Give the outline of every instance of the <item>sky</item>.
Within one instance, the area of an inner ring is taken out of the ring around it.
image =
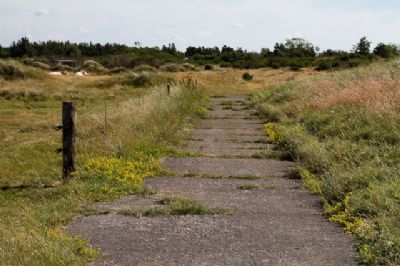
[[[400,43],[400,0],[394,0],[189,0],[0,0],[0,45],[7,46],[13,41],[25,36],[34,41],[53,40],[69,40],[75,42],[114,42],[132,45],[136,42],[140,42],[142,46],[158,46],[174,42],[180,51],[189,46],[221,46],[225,44],[236,48],[240,47],[250,51],[257,51],[265,47],[272,48],[276,42],[284,42],[286,38],[299,37],[304,38],[324,50],[329,48],[349,51],[362,36],[366,36],[375,46],[378,42],[393,43]]]

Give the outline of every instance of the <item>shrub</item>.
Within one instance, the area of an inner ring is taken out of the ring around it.
[[[132,75],[128,75],[122,83],[122,85],[125,85],[135,87],[149,87],[155,85],[154,81],[153,80],[149,74],[143,73],[141,74]]]
[[[101,62],[105,65],[103,66],[105,66],[109,68],[113,68],[120,67],[131,68],[136,66],[134,60],[137,59],[137,56],[133,54],[123,54],[119,55],[115,55],[111,56]]]
[[[242,75],[242,79],[246,81],[251,81],[253,79],[253,75],[249,74],[251,73],[246,72]]]
[[[273,62],[275,63],[271,63],[271,68],[276,69],[277,69],[281,68],[281,64],[279,63]]]
[[[299,71],[302,67],[301,65],[296,63],[293,63],[289,65],[290,70],[293,71]]]
[[[267,120],[267,122],[279,122],[280,120],[281,115],[282,115],[280,110],[276,107],[270,104],[264,103],[256,107],[256,108],[260,113],[261,116],[266,118]]]
[[[208,64],[206,66],[205,64],[204,70],[209,71],[213,70],[213,66]],[[227,67],[229,66],[225,66],[221,65],[221,67]]]
[[[315,70],[320,71],[331,70],[332,68],[331,60],[328,60],[324,59],[322,60],[318,60],[320,61],[316,62],[317,66],[316,66]]]

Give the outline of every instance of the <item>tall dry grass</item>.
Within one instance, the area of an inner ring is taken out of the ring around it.
[[[392,112],[398,108],[400,101],[400,66],[398,62],[393,62],[389,65],[384,63],[379,63],[353,70],[342,71],[325,75],[321,78],[317,78],[313,80],[309,80],[303,84],[308,89],[311,94],[315,95],[312,102],[314,107],[319,108],[328,108],[333,106],[348,105],[360,106],[375,110],[378,112]]]

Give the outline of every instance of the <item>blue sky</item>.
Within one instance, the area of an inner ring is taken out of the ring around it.
[[[283,42],[286,38],[299,37],[305,38],[323,49],[330,48],[348,50],[365,34],[373,43],[382,42],[400,43],[400,37],[397,33],[400,28],[400,1],[388,0],[278,0],[116,0],[0,0],[0,44],[7,45],[24,35],[33,40],[46,40],[51,39],[60,40],[126,43],[132,45],[136,40],[147,46],[160,45],[175,42],[180,50],[190,45],[201,46],[220,46],[225,44],[250,50],[258,50],[263,47],[273,47],[275,42]]]

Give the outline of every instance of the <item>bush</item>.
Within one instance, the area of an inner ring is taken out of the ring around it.
[[[124,54],[122,55],[114,55],[102,61],[102,62],[106,67],[111,68],[121,67],[130,68],[135,67],[135,59],[137,59],[137,56],[133,54]]]
[[[265,103],[263,103],[256,107],[256,108],[259,112],[261,116],[266,118],[267,122],[279,122],[280,120],[281,115],[282,115],[280,110],[276,107],[272,105]]]
[[[317,60],[316,63],[317,66],[316,66],[315,70],[319,71],[323,71],[330,70],[332,69],[332,65],[331,60],[327,59],[323,59],[321,60]]]
[[[251,81],[253,79],[253,75],[249,74],[251,73],[246,72],[242,75],[242,79],[246,81]]]
[[[208,64],[206,66],[205,64],[204,70],[209,71],[213,70],[213,66]],[[222,66],[221,64],[221,67],[225,67],[225,66]],[[228,67],[227,65],[226,68],[227,67]]]
[[[277,63],[271,63],[271,68],[276,69],[277,69],[281,68],[281,64]]]
[[[292,62],[289,66],[289,69],[292,71],[298,71],[302,68],[301,64],[293,63]]]
[[[131,74],[125,77],[124,80],[123,82],[122,80],[122,85],[130,86],[135,87],[149,87],[154,85],[153,81],[152,80],[148,74],[143,73],[141,74]]]

